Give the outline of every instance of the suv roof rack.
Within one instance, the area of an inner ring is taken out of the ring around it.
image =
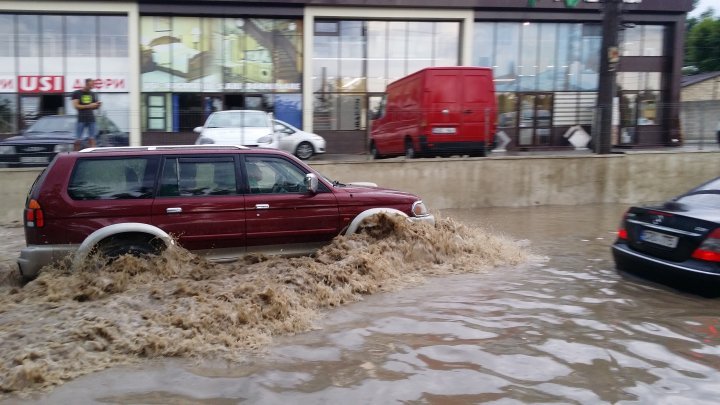
[[[145,150],[149,151],[158,150],[172,150],[195,149],[251,149],[247,147],[238,145],[155,145],[151,146],[138,146],[116,147],[102,147],[86,148],[79,151],[82,153],[102,152],[111,151],[140,151]]]

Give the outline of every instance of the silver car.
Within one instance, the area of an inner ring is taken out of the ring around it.
[[[293,154],[299,158],[304,160],[308,159],[317,154],[325,153],[326,142],[324,138],[316,134],[303,131],[286,122],[280,120],[274,119],[274,130],[278,140],[279,148],[285,151]]]

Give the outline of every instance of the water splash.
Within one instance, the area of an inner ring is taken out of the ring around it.
[[[339,237],[312,256],[288,259],[251,255],[231,264],[213,264],[176,246],[151,259],[123,256],[108,265],[102,257],[91,257],[75,272],[64,263],[45,269],[37,279],[21,287],[8,268],[0,270],[0,391],[21,393],[50,388],[76,377],[111,366],[150,357],[169,356],[191,357],[212,356],[238,361],[250,350],[262,349],[276,336],[308,331],[323,310],[361,300],[364,295],[393,290],[420,283],[429,276],[485,271],[494,267],[517,265],[529,259],[525,248],[510,240],[478,228],[468,227],[449,218],[439,218],[435,227],[382,215],[365,224],[361,233],[347,237]]]

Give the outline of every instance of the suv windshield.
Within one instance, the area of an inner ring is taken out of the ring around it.
[[[228,128],[251,127],[266,127],[270,125],[267,116],[264,112],[249,112],[239,111],[237,112],[229,112],[215,113],[209,118],[206,126],[209,128]]]

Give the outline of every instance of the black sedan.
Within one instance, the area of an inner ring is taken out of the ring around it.
[[[661,282],[673,279],[693,283],[700,281],[720,282],[720,176],[662,204],[655,206],[633,206],[625,214],[618,232],[618,238],[612,247],[612,251],[616,266],[620,270],[656,278]]]
[[[42,116],[26,130],[19,135],[8,138],[0,143],[0,167],[23,167],[46,166],[58,152],[73,151],[74,146],[77,116],[73,115]],[[97,146],[128,146],[129,137],[127,132],[120,131],[116,125],[106,117],[100,116],[96,118],[98,136]]]

